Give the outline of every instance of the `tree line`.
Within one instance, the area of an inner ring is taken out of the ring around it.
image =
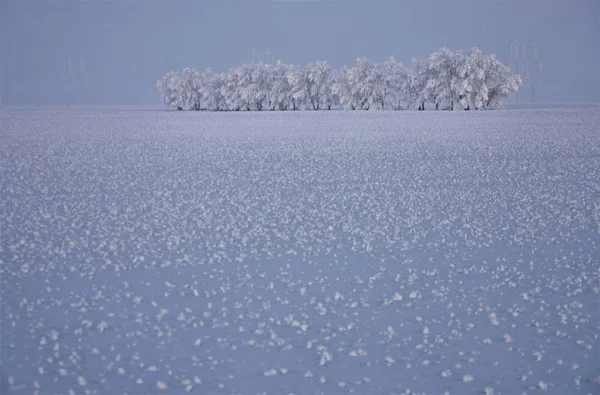
[[[444,47],[430,55],[426,60],[413,59],[409,68],[391,57],[383,63],[376,63],[366,58],[358,58],[354,66],[332,69],[326,61],[317,61],[303,67],[279,62],[272,64],[261,63],[242,64],[222,73],[213,72],[210,68],[203,72],[190,68],[168,72],[157,83],[163,103],[169,107],[182,110],[242,111],[281,110],[328,110],[338,107],[354,110],[425,110],[427,103],[437,110],[482,110],[502,107],[502,101],[509,94],[517,91],[522,84],[520,76],[510,74],[510,69],[499,61],[494,54],[485,56],[478,48],[473,48],[465,55],[462,50],[454,51]]]

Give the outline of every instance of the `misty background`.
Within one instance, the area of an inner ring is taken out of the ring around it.
[[[133,105],[160,104],[160,97],[155,85],[157,80],[168,71],[190,66],[202,70],[210,66],[214,71],[221,72],[250,59],[253,50],[266,62],[269,48],[271,59],[301,65],[318,60],[327,60],[333,68],[353,64],[357,57],[365,56],[379,63],[392,55],[407,65],[413,57],[423,59],[442,46],[466,50],[477,45],[485,53],[495,53],[504,64],[509,65],[511,43],[518,38],[527,45],[535,38],[541,43],[543,64],[536,99],[540,102],[600,102],[600,0],[531,0],[527,1],[443,0],[408,1],[398,0],[273,0],[219,1],[193,0],[79,0],[0,0],[0,105],[85,104]],[[530,100],[525,93],[521,100]]]

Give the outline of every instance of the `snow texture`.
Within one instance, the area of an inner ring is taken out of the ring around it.
[[[283,393],[436,394],[600,394],[599,337],[600,112],[599,108],[477,112],[249,112],[239,113],[146,111],[3,111],[0,115],[0,198],[1,394],[174,394]]]

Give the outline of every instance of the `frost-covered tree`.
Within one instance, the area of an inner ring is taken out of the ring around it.
[[[291,86],[288,80],[288,74],[291,70],[291,66],[285,64],[278,60],[275,65],[271,69],[270,79],[271,77],[270,89],[267,96],[268,105],[270,110],[287,110],[288,106],[291,101]]]
[[[164,76],[156,83],[161,93],[163,103],[169,107],[172,107],[181,110],[186,109],[187,97],[187,93],[185,88],[185,84],[180,72],[171,71]]]
[[[172,93],[170,87],[170,81],[173,77],[174,72],[172,71],[167,73],[157,81],[156,86],[160,92],[161,98],[162,103],[168,107],[172,107]]]
[[[239,83],[239,87],[241,94],[243,105],[247,111],[253,110],[260,109],[257,102],[260,96],[257,85],[253,83],[253,76],[255,69],[255,64],[242,64],[239,69],[240,77]]]
[[[402,64],[396,61],[396,60],[392,55],[382,66],[382,71],[384,76],[385,86],[384,108],[389,109],[398,110],[402,109],[403,85],[403,77],[405,74],[405,70]]]
[[[306,102],[308,101],[309,93],[309,84],[307,78],[307,74],[305,69],[301,67],[293,66],[288,72],[287,76],[288,82],[290,89],[290,96],[292,104],[292,109],[297,110],[302,107],[306,108]]]
[[[509,75],[510,71],[510,68],[504,65],[493,54],[486,57],[486,81],[488,88],[487,102],[485,103],[484,108],[489,109],[498,108],[502,107],[502,100],[510,94],[517,91],[522,85],[522,81],[520,75]]]
[[[184,68],[181,74],[184,92],[184,108],[187,109],[200,110],[202,102],[202,94],[201,90],[203,85],[200,74],[196,69],[187,67],[189,68]]]
[[[321,87],[320,100],[322,109],[331,110],[333,106],[338,106],[339,104],[338,96],[334,92],[333,86],[337,80],[337,78],[334,70],[330,69],[328,73],[327,72],[327,77],[324,83]]]
[[[485,108],[490,109],[501,108],[503,105],[503,99],[507,97],[511,93],[517,92],[522,85],[522,78],[518,75],[507,75],[499,79],[498,84],[490,89],[488,95],[488,100]]]
[[[386,87],[384,75],[382,67],[363,57],[364,58],[358,58],[354,67],[346,70],[348,89],[344,98],[344,106],[354,109],[362,109],[366,110],[373,109],[382,109],[385,105]]]
[[[370,69],[367,78],[366,85],[369,89],[368,90],[369,94],[367,98],[368,109],[375,110],[381,110],[385,109],[385,101],[387,93],[387,87],[385,75],[385,64],[374,63]]]
[[[271,74],[271,66],[261,62],[251,66],[252,71],[251,75],[250,92],[250,100],[253,101],[253,108],[259,111],[261,111],[266,104],[268,95],[271,90],[272,79]]]
[[[206,110],[219,111],[227,108],[225,103],[225,99],[223,95],[223,88],[226,83],[226,75],[221,73],[214,73],[209,67],[201,76],[203,83],[202,87],[200,89],[202,99],[201,108]]]
[[[331,70],[326,61],[318,61],[308,65],[305,70],[305,77],[307,92],[307,105],[310,105],[311,110],[320,110],[323,106],[327,107],[331,102],[331,95],[330,81]]]
[[[368,58],[363,57],[357,59],[355,66],[347,70],[347,80],[349,88],[350,97],[347,99],[351,100],[350,105],[352,109],[358,108],[359,109],[368,109],[368,104],[371,88],[368,83],[368,78],[374,65]]]
[[[458,69],[460,81],[458,92],[459,101],[465,110],[476,109],[483,109],[488,100],[488,86],[486,82],[486,58],[478,48],[473,48]]]
[[[244,102],[242,92],[243,91],[242,80],[243,71],[241,67],[238,66],[231,69],[227,74],[221,89],[221,94],[223,97],[224,103],[227,109],[231,111],[240,111],[244,106]]]
[[[347,78],[347,69],[345,66],[340,69],[334,70],[331,75],[331,88],[332,98],[333,102],[344,107],[348,109],[352,108],[351,103],[350,95],[350,91]]]
[[[403,103],[405,108],[413,110],[425,110],[425,103],[427,99],[425,87],[427,86],[429,74],[427,66],[425,62],[413,58],[411,62],[411,68],[404,69],[404,74],[402,80]]]
[[[444,47],[434,53],[428,58],[429,77],[425,88],[427,97],[436,105],[436,109],[442,108],[451,110],[454,109],[454,103],[459,102],[459,97],[457,91],[460,79],[458,68],[463,64],[465,58],[462,51],[452,51]]]
[[[348,68],[345,66],[340,69],[336,70],[332,73],[332,85],[331,83],[332,96],[335,102],[341,106],[346,109],[350,109],[355,110],[357,106],[357,100],[354,96],[353,98],[350,88],[348,77]]]
[[[265,64],[243,64],[230,70],[227,74],[221,89],[221,93],[226,107],[230,110],[236,111],[243,110],[262,110],[268,93],[268,76],[269,72]]]
[[[460,81],[458,91],[459,101],[465,110],[473,109],[477,110],[479,109],[494,108],[500,107],[502,98],[512,92],[517,91],[521,84],[520,76],[508,76],[510,69],[497,60],[495,55],[485,55],[477,48],[473,48],[458,69]]]
[[[484,109],[501,107],[503,99],[510,93],[518,90],[521,85],[520,77],[508,74],[510,70],[493,55],[484,55],[479,49],[473,48],[466,57],[462,51],[452,51],[446,48],[441,48],[424,61],[412,59],[411,67],[406,68],[392,57],[382,63],[375,63],[366,58],[358,58],[354,67],[332,70],[326,61],[317,61],[304,67],[283,64],[280,60],[274,65],[262,63],[238,65],[225,73],[215,73],[209,68],[201,73],[192,68],[185,68],[181,71],[167,73],[157,83],[163,103],[172,108],[217,111],[310,109],[315,110],[329,109],[340,105],[345,108],[370,110],[381,109],[407,109],[424,110],[426,103],[433,103],[437,109]]]

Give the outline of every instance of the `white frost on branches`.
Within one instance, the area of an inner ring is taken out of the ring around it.
[[[183,110],[238,111],[328,110],[337,107],[353,110],[425,110],[427,103],[437,110],[477,110],[501,108],[503,99],[509,94],[518,90],[522,84],[520,76],[510,74],[510,69],[499,61],[494,54],[485,56],[478,48],[472,48],[468,54],[443,47],[424,60],[412,59],[410,67],[405,67],[393,57],[382,63],[376,63],[367,58],[358,58],[354,66],[332,69],[326,61],[317,61],[303,67],[279,62],[273,65],[264,63],[244,64],[235,67],[224,73],[214,73],[209,67],[204,73],[188,67],[179,72],[171,71],[164,75],[157,83],[163,103],[168,107]]]

